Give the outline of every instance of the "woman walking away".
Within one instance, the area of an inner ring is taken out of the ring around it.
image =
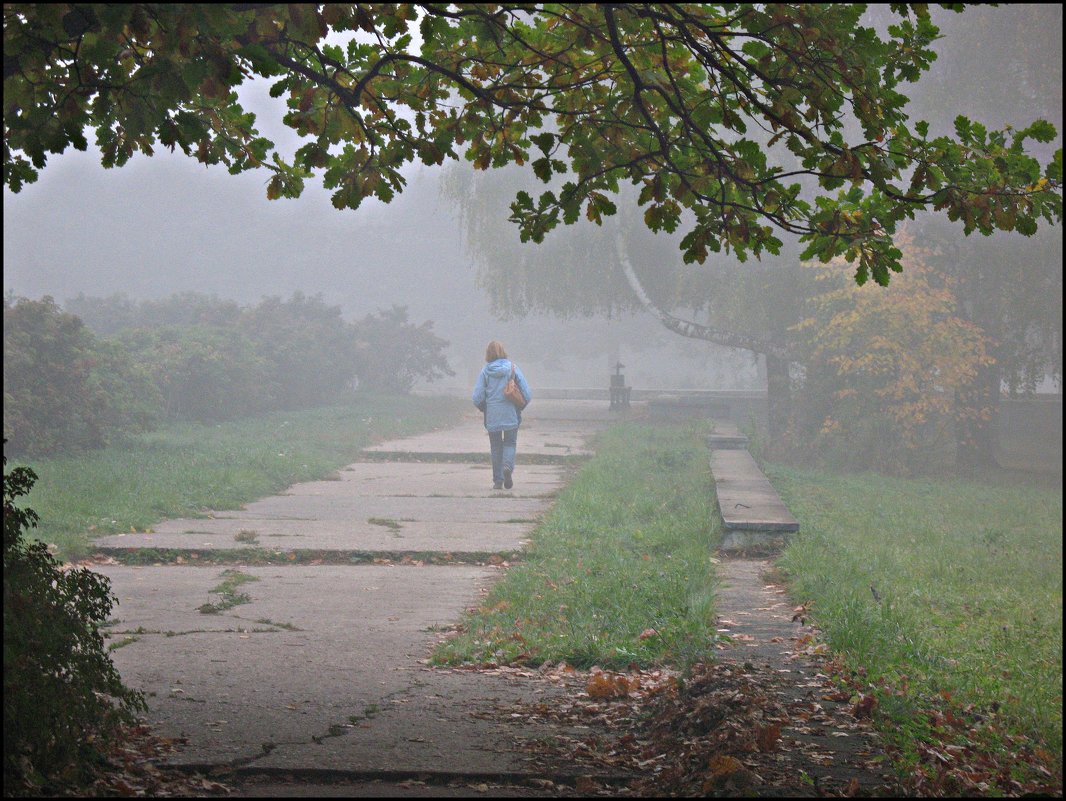
[[[488,344],[486,351],[486,365],[481,371],[474,387],[472,399],[475,406],[484,413],[484,423],[489,437],[493,476],[493,489],[512,488],[518,429],[521,423],[521,410],[532,398],[531,390],[520,369],[509,360],[502,343],[494,340]],[[512,376],[525,402],[517,405],[506,397],[505,390]]]

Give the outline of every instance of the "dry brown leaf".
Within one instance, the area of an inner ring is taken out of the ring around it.
[[[594,793],[600,789],[600,785],[593,779],[587,776],[580,776],[576,781],[575,788],[578,792],[590,795]]]
[[[743,769],[744,765],[737,758],[727,755],[716,755],[708,762],[708,770],[711,778],[718,778]]]
[[[756,734],[756,742],[760,751],[764,752],[768,752],[774,749],[781,737],[781,726],[777,722],[768,726],[762,727],[758,727]]]

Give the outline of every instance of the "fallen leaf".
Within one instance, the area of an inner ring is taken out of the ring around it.
[[[580,793],[590,795],[599,790],[600,786],[595,780],[587,776],[581,776],[576,780],[575,789]]]
[[[713,779],[736,772],[744,768],[744,764],[735,756],[730,756],[723,754],[717,756],[713,756],[707,766],[711,773],[711,778]]]
[[[769,726],[763,727],[758,727],[756,734],[756,742],[760,751],[765,752],[772,751],[781,737],[781,725],[776,723]]]
[[[629,677],[623,674],[611,673],[597,669],[595,669],[586,685],[586,691],[590,698],[600,699],[623,698],[640,688],[640,677]]]
[[[862,718],[871,717],[874,710],[877,704],[876,698],[872,695],[864,695],[860,694],[859,699],[852,708],[851,713],[855,718]]]

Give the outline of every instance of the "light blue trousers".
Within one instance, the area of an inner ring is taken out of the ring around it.
[[[507,430],[488,433],[489,439],[494,483],[502,483],[504,479],[504,469],[514,470],[515,462],[518,428]]]

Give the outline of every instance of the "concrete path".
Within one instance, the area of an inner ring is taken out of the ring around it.
[[[101,538],[97,543],[111,554],[154,548],[178,549],[180,562],[146,566],[102,565],[93,568],[109,577],[119,602],[107,636],[118,645],[112,658],[127,684],[148,694],[150,722],[160,735],[188,740],[171,764],[368,779],[427,776],[519,780],[531,775],[522,742],[554,733],[527,723],[510,726],[481,713],[519,702],[550,699],[563,692],[548,680],[429,668],[425,661],[442,632],[479,600],[499,574],[498,564],[519,550],[562,486],[573,459],[587,454],[587,436],[620,418],[601,402],[535,401],[524,415],[513,491],[492,491],[486,437],[476,410],[458,427],[380,445],[363,461],[344,468],[331,480],[298,484],[281,494],[205,518],[166,521],[151,532]],[[248,600],[211,615],[200,610],[225,599],[220,590],[236,570],[242,582],[231,589]],[[265,550],[293,558],[292,564],[242,565],[240,552]],[[435,565],[410,557],[431,553],[467,556],[453,564]],[[225,565],[196,565],[209,551],[235,551]],[[342,564],[346,555],[381,555],[367,564]],[[295,559],[301,551],[321,555],[318,563]]]
[[[718,630],[728,638],[719,648],[719,660],[745,666],[747,670],[769,677],[766,686],[771,686],[787,713],[788,722],[779,731],[785,746],[775,752],[781,767],[798,777],[801,771],[813,780],[821,796],[894,797],[898,792],[897,780],[882,759],[884,746],[869,717],[856,717],[849,694],[843,694],[823,672],[825,646],[814,645],[814,630],[789,602],[785,588],[770,559],[726,557],[716,566],[720,584],[715,596]]]

